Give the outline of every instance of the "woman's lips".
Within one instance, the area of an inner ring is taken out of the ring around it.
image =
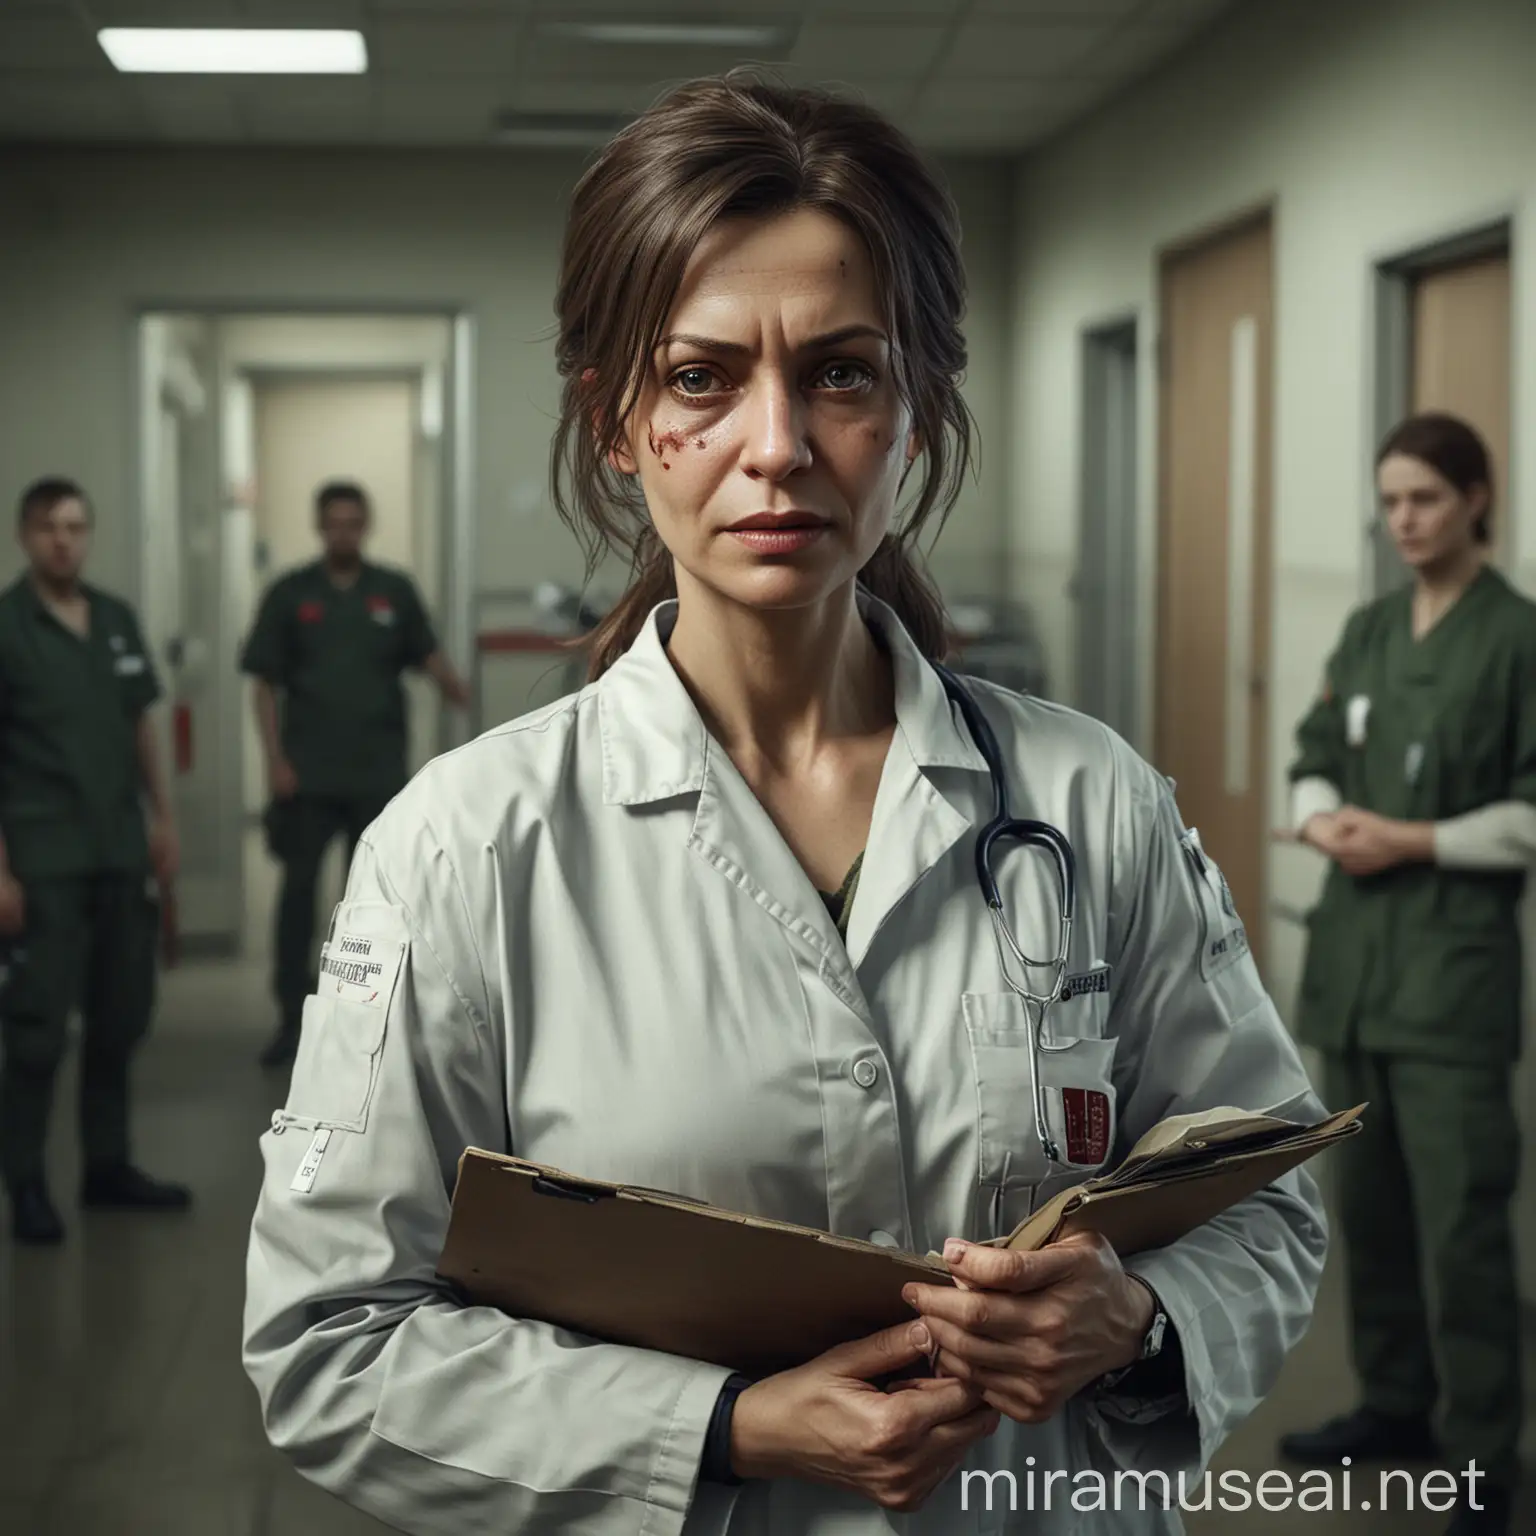
[[[750,549],[767,554],[785,554],[799,551],[810,546],[829,531],[830,525],[823,523],[800,523],[777,526],[735,527],[726,531]]]

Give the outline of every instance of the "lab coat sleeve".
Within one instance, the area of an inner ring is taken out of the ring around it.
[[[258,1392],[269,1436],[306,1477],[347,1502],[414,1536],[543,1536],[580,1530],[603,1536],[716,1536],[728,1520],[733,1490],[695,1485],[705,1434],[726,1371],[657,1352],[613,1345],[458,1300],[433,1274],[447,1226],[457,1161],[466,1145],[503,1150],[508,1142],[502,1033],[495,1027],[457,875],[396,805],[389,813],[392,861],[422,904],[407,903],[382,867],[373,832],[360,845],[331,930],[331,954],[357,954],[357,934],[383,959],[381,1020],[363,1002],[326,998],[331,971],[308,1003],[288,1105],[262,1140],[265,1171],[248,1253],[243,1360]]]
[[[1116,804],[1116,863],[1131,879],[1116,873],[1110,934],[1115,961],[1110,1025],[1118,1035],[1115,1071],[1121,1152],[1164,1117],[1228,1105],[1267,1111],[1301,1122],[1324,1114],[1297,1051],[1262,986],[1217,868],[1182,826],[1170,791],[1157,775],[1135,760],[1123,764]],[[1328,1241],[1325,1218],[1315,1181],[1303,1166],[1162,1250],[1135,1255],[1126,1264],[1154,1288],[1179,1336],[1184,1359],[1186,1408],[1137,1425],[1109,1399],[1089,1408],[1101,1445],[1116,1469],[1200,1473],[1222,1441],[1271,1391],[1287,1354],[1308,1327]]]

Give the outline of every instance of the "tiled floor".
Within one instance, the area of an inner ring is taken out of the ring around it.
[[[197,1190],[197,1210],[187,1218],[82,1217],[67,1206],[77,1168],[70,1114],[57,1117],[53,1162],[56,1191],[71,1221],[70,1242],[59,1252],[19,1252],[0,1234],[0,1531],[9,1536],[360,1536],[385,1529],[306,1484],[267,1446],[238,1356],[245,1238],[259,1166],[256,1142],[282,1089],[253,1064],[270,1019],[263,978],[255,966],[198,965],[167,977],[160,1021],[139,1067],[138,1143],[149,1169],[186,1179]],[[1331,1270],[1315,1323],[1272,1397],[1223,1450],[1216,1465],[1258,1472],[1274,1466],[1275,1436],[1347,1405],[1352,1397],[1335,1269]],[[1444,1527],[1445,1515],[1262,1513],[1189,1515],[1192,1536],[1430,1536]],[[1536,1530],[1536,1503],[1515,1530]],[[1365,1478],[1356,1475],[1356,1501],[1368,1497]]]

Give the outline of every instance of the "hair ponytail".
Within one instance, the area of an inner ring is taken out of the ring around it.
[[[869,593],[892,609],[922,654],[930,661],[942,661],[951,648],[951,629],[941,597],[930,575],[911,550],[904,535],[887,535],[860,573],[859,582]]]
[[[677,596],[672,558],[652,528],[647,528],[638,541],[633,554],[630,579],[621,598],[584,640],[589,649],[588,680],[595,681],[620,659],[640,635],[649,615],[657,605]]]

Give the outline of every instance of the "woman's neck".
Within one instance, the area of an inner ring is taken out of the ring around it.
[[[1422,570],[1416,575],[1413,599],[1414,631],[1421,635],[1430,629],[1445,615],[1477,578],[1485,565],[1482,548],[1476,545],[1440,565]]]
[[[852,583],[810,608],[771,611],[746,608],[686,581],[680,581],[677,619],[667,647],[669,656],[716,738],[734,758],[744,754],[784,769],[812,755],[828,740],[876,733],[894,721],[894,682],[890,663],[860,617]]]

